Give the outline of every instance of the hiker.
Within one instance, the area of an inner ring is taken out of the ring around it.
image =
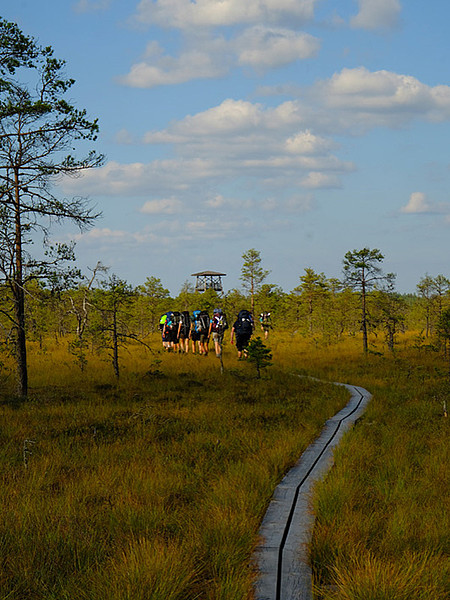
[[[271,313],[269,312],[262,312],[259,319],[260,323],[261,329],[264,333],[264,338],[267,339],[269,335],[269,330],[272,329],[271,318]]]
[[[247,347],[254,329],[254,322],[251,313],[247,310],[241,310],[231,330],[231,345],[234,341],[234,337],[236,337],[236,348],[238,352],[238,360],[242,359],[243,355],[247,359]]]
[[[210,319],[208,312],[206,310],[202,310],[198,316],[199,321],[200,325],[200,339],[199,341],[200,353],[207,357],[209,349],[208,346],[209,345]]]
[[[191,337],[192,354],[196,354],[196,350],[200,351],[199,344],[200,346],[200,326],[198,322],[198,316],[201,312],[198,310],[194,310],[192,313]]]
[[[219,308],[215,308],[213,312],[213,316],[210,324],[208,336],[212,336],[214,344],[216,357],[220,358],[222,353],[222,347],[224,335],[225,330],[228,328],[228,325],[225,313]]]
[[[188,310],[182,310],[180,317],[180,323],[178,326],[178,338],[180,345],[180,350],[186,354],[189,352],[189,342],[191,335],[192,322],[191,317]]]
[[[168,324],[170,321],[171,312],[167,312],[162,315],[160,319],[159,326],[161,332],[162,338],[162,342],[164,350],[170,352],[172,344],[171,341],[171,337],[170,330]]]
[[[174,352],[176,353],[180,352],[179,343],[179,325],[181,318],[181,314],[177,311],[173,311],[169,318],[170,320],[168,326],[170,330],[170,334],[171,346]]]

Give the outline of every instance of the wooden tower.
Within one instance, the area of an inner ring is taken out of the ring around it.
[[[222,277],[227,275],[223,273],[211,271],[205,271],[192,274],[196,279],[195,292],[204,292],[208,289],[212,289],[219,293],[223,293]]]

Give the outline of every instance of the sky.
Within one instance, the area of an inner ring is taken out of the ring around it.
[[[396,273],[398,291],[415,292],[417,283],[427,274],[449,276],[450,222],[450,39],[448,32],[450,5],[447,0],[241,0],[30,0],[0,1],[1,17],[17,23],[24,33],[54,48],[55,56],[66,61],[66,73],[77,81],[69,93],[77,108],[86,108],[90,117],[99,119],[100,135],[93,148],[107,156],[103,166],[59,183],[61,196],[85,196],[103,215],[85,234],[67,226],[52,231],[55,241],[75,240],[78,263],[86,274],[100,260],[112,273],[134,285],[142,285],[149,276],[157,277],[175,296],[185,282],[195,283],[192,273],[204,270],[222,271],[225,290],[241,286],[242,254],[252,247],[260,252],[263,268],[271,271],[265,282],[281,286],[286,293],[298,285],[306,267],[330,277],[342,277],[342,260],[347,251],[378,247],[384,256],[383,270]]]

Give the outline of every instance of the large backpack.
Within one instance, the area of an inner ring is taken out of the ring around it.
[[[210,320],[208,312],[204,310],[203,310],[199,312],[198,318],[200,325],[200,332],[204,335],[208,333],[210,324]]]
[[[219,333],[223,333],[228,327],[227,318],[225,312],[220,309],[215,310],[212,320],[212,331]]]
[[[193,328],[195,332],[200,332],[201,330],[200,322],[199,320],[200,310],[194,310],[192,319],[193,321]]]
[[[172,325],[173,313],[174,312],[170,311],[166,313],[166,317],[165,326],[167,329],[172,329]]]
[[[238,317],[235,326],[235,330],[237,334],[242,335],[251,335],[253,331],[253,318],[251,314],[248,310],[241,310],[238,315]]]
[[[191,327],[191,319],[189,311],[182,311],[181,314],[181,329],[182,333],[186,336],[189,334]]]
[[[159,329],[162,331],[164,327],[167,317],[166,313],[165,315],[164,313],[160,318],[159,325]]]
[[[260,315],[260,320],[261,324],[270,324],[270,312],[262,312]]]
[[[172,314],[170,326],[170,328],[174,330],[178,330],[179,323],[181,322],[181,313],[177,311],[173,311]]]

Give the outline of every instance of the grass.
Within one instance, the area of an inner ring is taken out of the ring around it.
[[[282,354],[289,348],[279,340],[273,353],[281,363],[258,381],[252,364],[238,363],[233,349],[225,349],[223,376],[217,358],[211,357],[168,355],[133,346],[122,358],[121,380],[117,383],[109,365],[92,356],[83,375],[74,365],[64,345],[47,341],[45,351],[30,346],[30,400],[21,403],[5,392],[0,398],[0,479],[0,599],[155,600],[234,600],[251,598],[255,573],[250,561],[257,539],[258,528],[276,483],[318,433],[324,421],[348,401],[345,390],[296,377],[291,368],[283,368]],[[156,337],[151,346],[160,348]]]
[[[315,577],[315,598],[323,600],[443,600],[450,596],[449,581],[449,465],[448,420],[443,417],[442,400],[449,392],[444,362],[437,354],[419,353],[405,347],[394,356],[384,355],[354,356],[352,349],[342,346],[340,358],[329,356],[322,375],[358,384],[372,391],[373,399],[366,413],[351,433],[346,436],[335,455],[335,466],[325,480],[317,486],[313,505],[317,518],[310,550]]]
[[[135,345],[122,355],[121,380],[116,382],[110,365],[92,354],[82,375],[67,352],[67,343],[47,341],[43,350],[30,345],[31,400],[19,403],[8,390],[8,379],[0,396],[0,600],[82,600],[251,600],[255,571],[250,561],[260,522],[276,484],[320,430],[324,421],[348,401],[344,388],[299,378],[295,374],[313,375],[324,380],[362,385],[374,395],[368,409],[336,451],[334,468],[316,488],[312,501],[317,517],[310,552],[317,600],[442,600],[449,597],[448,419],[443,418],[442,402],[449,397],[446,360],[438,354],[414,347],[414,336],[404,338],[393,356],[374,340],[369,356],[362,356],[360,339],[350,338],[330,347],[278,332],[268,340],[274,363],[258,381],[253,365],[237,361],[234,348],[225,347],[223,376],[216,357],[166,355],[159,351],[159,338],[151,340],[153,354]]]

